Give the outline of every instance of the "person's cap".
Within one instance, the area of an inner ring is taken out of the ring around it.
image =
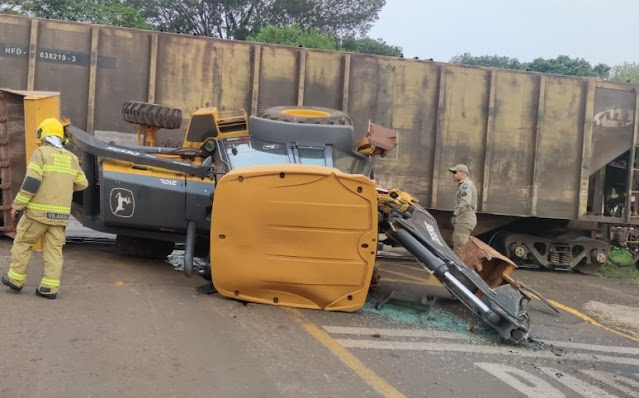
[[[450,167],[449,170],[451,172],[463,172],[467,174],[469,174],[469,170],[467,166],[463,164],[458,164],[453,167]]]

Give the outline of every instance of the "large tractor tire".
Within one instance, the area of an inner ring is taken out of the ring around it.
[[[267,119],[293,123],[331,125],[352,125],[352,118],[347,114],[340,111],[328,108],[304,106],[278,106],[265,109],[259,113],[259,117]]]
[[[182,112],[180,109],[167,107],[155,104],[133,101],[128,101],[123,104],[122,112],[123,120],[130,123],[168,129],[177,129],[181,126],[182,120]]]

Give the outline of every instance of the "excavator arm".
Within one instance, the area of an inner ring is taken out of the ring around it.
[[[450,293],[501,335],[506,341],[521,342],[527,338],[529,331],[529,319],[526,308],[530,298],[511,278],[504,278],[515,266],[511,261],[494,256],[484,254],[493,250],[474,238],[465,248],[464,257],[467,263],[476,264],[473,270],[448,247],[440,233],[436,221],[417,201],[412,195],[396,189],[383,189],[378,187],[379,232],[385,234],[396,243],[407,249],[429,273],[433,274]],[[489,259],[488,263],[483,265],[481,259]]]

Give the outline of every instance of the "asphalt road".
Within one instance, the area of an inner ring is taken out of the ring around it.
[[[559,315],[537,300],[528,307],[532,321],[531,342],[518,346],[503,344],[491,330],[479,324],[469,312],[432,283],[427,274],[411,261],[379,261],[383,283],[363,309],[353,314],[302,310],[238,302],[215,295],[200,295],[194,288],[205,281],[197,276],[187,279],[168,262],[143,260],[118,255],[110,244],[69,243],[66,248],[62,290],[57,300],[44,300],[33,295],[42,271],[41,254],[34,254],[26,287],[19,295],[0,289],[0,397],[362,397],[366,396],[449,397],[639,397],[639,340],[592,325],[579,316],[591,301],[622,305],[635,310],[639,305],[639,286],[626,281],[568,273],[564,274],[517,270],[513,275],[563,306]],[[394,289],[416,296],[429,294],[437,297],[433,308],[423,311],[389,304],[377,310],[373,301]],[[9,264],[10,239],[0,239],[0,269],[5,273]]]

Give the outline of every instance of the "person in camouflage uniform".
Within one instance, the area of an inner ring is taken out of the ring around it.
[[[50,299],[55,299],[59,290],[63,263],[62,248],[66,241],[66,226],[70,217],[71,205],[73,192],[88,188],[88,182],[76,156],[63,147],[64,137],[64,129],[59,120],[50,117],[41,123],[37,132],[37,137],[43,144],[35,150],[27,167],[26,175],[20,190],[12,204],[11,215],[15,218],[18,212],[25,211],[17,226],[17,230],[11,252],[10,268],[7,274],[2,274],[1,282],[13,292],[21,292],[27,276],[27,271],[33,247],[42,236],[44,240],[44,273],[40,283],[35,292],[38,296]]]
[[[456,254],[460,254],[463,247],[468,241],[473,230],[477,223],[476,213],[477,199],[477,192],[474,184],[469,177],[469,170],[467,166],[463,164],[459,164],[448,169],[452,174],[452,180],[458,183],[455,206],[452,221],[454,227],[453,238],[453,248]]]

